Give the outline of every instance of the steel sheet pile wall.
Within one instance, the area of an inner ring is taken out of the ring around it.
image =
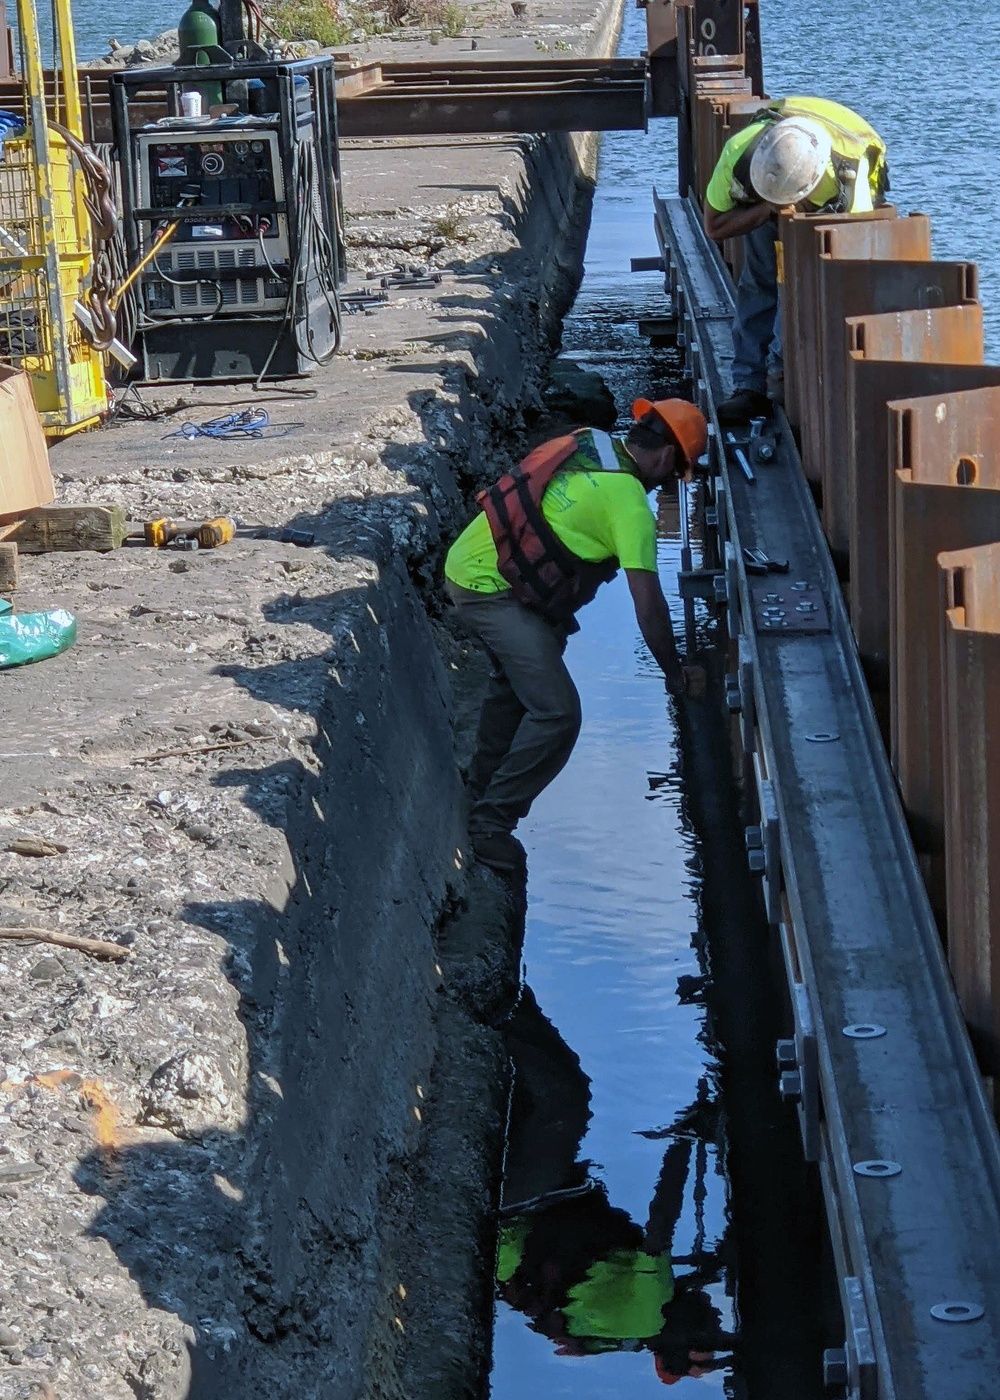
[[[937,554],[1000,541],[1000,388],[986,388],[895,402],[889,406],[890,446],[894,474],[889,527],[891,740],[892,758],[933,906],[943,926],[945,918],[944,821],[941,630]]]
[[[1000,541],[1000,467],[994,387],[1000,385],[1000,367],[983,364],[982,311],[978,301],[978,270],[973,263],[932,259],[930,219],[885,208],[864,216],[795,215],[781,218],[782,315],[788,420],[797,429],[803,469],[821,508],[823,528],[848,599],[851,622],[893,764],[934,912],[943,934],[947,935],[946,818],[943,767],[941,620],[936,563],[937,553]],[[953,878],[967,880],[969,868],[958,863]],[[983,924],[979,936],[988,948],[991,929]]]
[[[1000,543],[939,555],[944,612],[942,647],[944,670],[944,784],[950,962],[981,1065],[994,1079],[1000,1072],[1000,845],[995,836],[1000,824]]]
[[[846,1344],[826,1354],[826,1382],[854,1400],[976,1400],[994,1393],[1000,1354],[1000,1145],[982,1077],[1000,1074],[1000,563],[1000,367],[983,364],[983,319],[975,264],[933,260],[930,219],[888,207],[860,216],[794,214],[779,221],[787,417],[779,409],[764,441],[715,430],[705,527],[720,557],[733,655],[726,700],[738,719],[751,819],[746,842],[788,975],[793,1036],[778,1045],[782,1093],[797,1105],[806,1157],[820,1165],[840,1290]],[[656,225],[675,316],[697,398],[710,416],[729,390],[731,281],[701,225],[705,189],[725,139],[757,110],[761,88],[727,51],[707,52],[707,32],[724,0],[677,0],[681,200],[656,200]],[[788,574],[757,577],[761,558],[788,561]],[[950,979],[939,934],[946,934]]]

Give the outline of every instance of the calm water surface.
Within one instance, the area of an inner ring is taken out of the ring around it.
[[[671,1152],[682,1162],[673,1174],[677,1275],[689,1274],[693,1255],[701,1273],[700,1295],[729,1329],[735,1318],[734,1299],[752,1262],[753,1232],[733,1227],[729,1161],[716,1116],[690,1107],[718,1102],[725,1053],[715,1041],[704,998],[690,993],[706,969],[706,853],[691,817],[689,750],[683,757],[677,719],[640,641],[623,582],[604,589],[569,646],[568,659],[583,696],[584,729],[572,762],[542,798],[521,831],[529,852],[529,911],[524,963],[531,993],[526,1026],[514,1028],[513,1057],[533,1110],[515,1115],[506,1201],[522,1200],[534,1190],[598,1182],[600,1209],[565,1205],[567,1251],[583,1244],[608,1211],[644,1230],[654,1218]],[[820,93],[863,112],[888,140],[895,201],[932,216],[935,256],[978,261],[986,313],[989,351],[1000,353],[1000,278],[992,215],[1000,99],[990,66],[1000,48],[1000,8],[984,0],[957,9],[938,0],[900,0],[896,5],[830,0],[822,7],[762,0],[767,88],[773,92]],[[605,137],[588,251],[586,278],[565,328],[564,351],[600,369],[625,413],[633,393],[669,392],[664,365],[658,364],[633,329],[639,314],[656,314],[661,304],[659,279],[629,274],[629,257],[657,252],[650,228],[650,185],[674,191],[674,123],[656,122],[646,137],[625,133]],[[581,1356],[555,1320],[541,1310],[531,1322],[532,1297],[503,1297],[497,1306],[493,1400],[610,1400],[663,1394],[650,1346]],[[819,1393],[815,1375],[791,1387],[778,1336],[769,1377],[751,1387],[754,1400]],[[731,1366],[672,1385],[677,1396],[744,1395],[744,1381]],[[660,566],[668,592],[675,592],[676,513],[661,518]],[[643,45],[642,16],[627,11],[622,53],[637,53]],[[747,1298],[744,1279],[740,1318],[761,1299]],[[755,1182],[759,1204],[770,1184]]]

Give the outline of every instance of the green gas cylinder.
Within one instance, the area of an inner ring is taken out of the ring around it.
[[[220,32],[219,12],[206,0],[193,0],[178,25],[178,39],[180,54],[178,62],[180,66],[206,66],[219,60]],[[201,92],[205,108],[223,101],[222,85],[216,81],[197,85],[190,89]]]

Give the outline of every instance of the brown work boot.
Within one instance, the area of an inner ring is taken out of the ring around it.
[[[500,831],[493,832],[473,832],[470,837],[474,854],[480,863],[500,873],[519,873],[524,871],[526,864],[526,858],[523,846],[511,833]]]
[[[739,426],[748,423],[752,418],[769,416],[772,408],[771,402],[766,394],[749,389],[737,389],[729,398],[717,404],[717,415],[720,426],[725,427]]]

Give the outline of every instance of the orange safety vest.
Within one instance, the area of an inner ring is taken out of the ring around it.
[[[617,558],[597,562],[585,561],[566,547],[545,518],[540,505],[545,492],[557,472],[578,449],[581,429],[539,445],[521,462],[477,498],[487,518],[497,551],[499,572],[520,602],[542,614],[548,621],[562,625],[570,621],[576,611],[592,600],[601,584],[611,580],[619,569]]]

